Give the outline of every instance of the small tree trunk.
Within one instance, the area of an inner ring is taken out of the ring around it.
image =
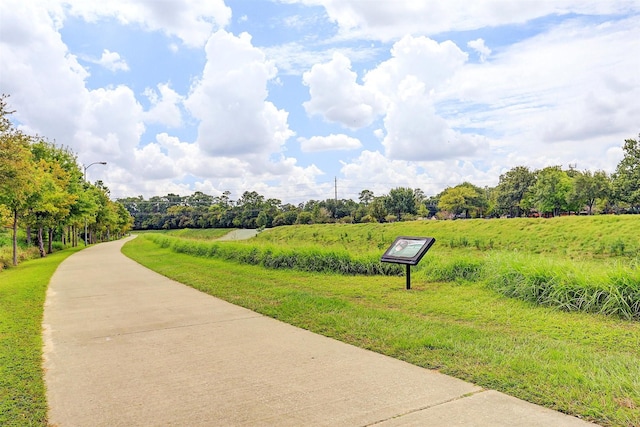
[[[14,209],[13,216],[13,234],[12,238],[13,260],[13,265],[16,266],[18,265],[17,256],[17,233],[18,215],[18,211]]]
[[[39,225],[37,234],[38,246],[39,252],[41,257],[45,257],[46,253],[44,248],[43,235],[43,227]]]
[[[32,227],[28,226],[26,228],[26,240],[27,246],[31,246],[32,242],[31,233],[31,228]]]

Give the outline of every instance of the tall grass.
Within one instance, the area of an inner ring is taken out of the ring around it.
[[[488,257],[484,265],[485,275],[484,281],[488,286],[505,295],[544,305],[555,307],[567,311],[583,311],[640,320],[640,270],[634,266],[617,263],[605,269],[592,263],[550,259],[531,255],[498,253]]]
[[[262,245],[256,246],[233,242],[208,242],[183,239],[165,235],[145,234],[144,236],[163,248],[169,248],[178,253],[188,254],[201,257],[215,258],[230,261],[234,261],[276,269],[283,268],[317,272],[327,272],[351,275],[357,274],[366,275],[401,275],[404,270],[399,265],[381,263],[378,256],[369,254],[354,257],[348,251],[334,248],[330,249],[325,249],[317,247],[306,247],[290,248],[273,245]]]

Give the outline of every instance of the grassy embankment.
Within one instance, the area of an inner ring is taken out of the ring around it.
[[[381,225],[377,224],[286,227],[269,231],[248,243],[239,242],[234,244],[191,240],[198,232],[158,235],[150,237],[158,244],[181,253],[243,262],[273,268],[291,268],[307,271],[376,275],[401,275],[405,271],[401,265],[379,263],[380,254],[397,235],[428,233],[438,239],[437,250],[428,253],[428,262],[421,263],[416,269],[417,279],[431,281],[480,282],[505,295],[571,311],[584,311],[613,315],[628,319],[640,319],[640,271],[637,267],[640,256],[640,244],[638,237],[640,222],[636,216],[587,218],[574,217],[549,220],[516,219],[507,221],[419,222]]]
[[[60,262],[81,248],[75,248],[57,252],[42,259],[37,259],[23,262],[18,266],[0,272],[0,426],[47,426],[47,408],[42,367],[42,332],[41,327],[46,290],[50,279]]]
[[[503,296],[490,281],[520,268],[521,281],[533,277],[533,285],[551,288],[560,283],[554,275],[566,277],[581,275],[578,281],[588,287],[597,280],[614,287],[613,277],[622,277],[623,286],[637,290],[640,217],[623,217],[565,218],[542,220],[423,222],[377,225],[339,225],[287,227],[267,231],[245,243],[207,243],[256,254],[270,251],[272,257],[293,248],[299,252],[347,252],[354,258],[379,256],[396,235],[429,235],[438,240],[413,276],[412,291],[404,291],[403,280],[394,276],[345,275],[270,268],[174,252],[173,247],[205,245],[185,237],[152,242],[152,234],[126,244],[125,253],[156,271],[216,296],[298,326],[425,367],[430,368],[533,402],[606,425],[640,425],[640,321],[626,320],[623,312],[610,316],[580,312],[569,312]],[[432,279],[449,274],[452,280]],[[433,273],[439,269],[450,273]]]

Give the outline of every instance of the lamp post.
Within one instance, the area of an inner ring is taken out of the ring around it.
[[[87,169],[93,165],[97,164],[106,165],[107,163],[108,162],[101,161],[99,162],[94,162],[86,166],[83,166],[84,172],[84,180],[86,183],[87,179]],[[87,240],[87,219],[85,215],[84,239],[85,247],[88,245]]]

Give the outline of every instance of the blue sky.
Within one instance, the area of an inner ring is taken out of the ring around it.
[[[613,172],[622,155],[623,139],[637,137],[640,127],[640,0],[479,1],[285,0],[179,0],[43,1],[5,0],[0,5],[0,91],[9,95],[16,125],[72,148],[81,163],[108,162],[88,169],[89,180],[102,179],[116,197],[230,192],[237,200],[245,190],[293,203],[333,197],[336,179],[339,198],[356,198],[364,188],[379,196],[398,186],[420,188],[429,196],[465,181],[481,186],[496,186],[500,175],[517,165],[537,169],[552,165]]]

